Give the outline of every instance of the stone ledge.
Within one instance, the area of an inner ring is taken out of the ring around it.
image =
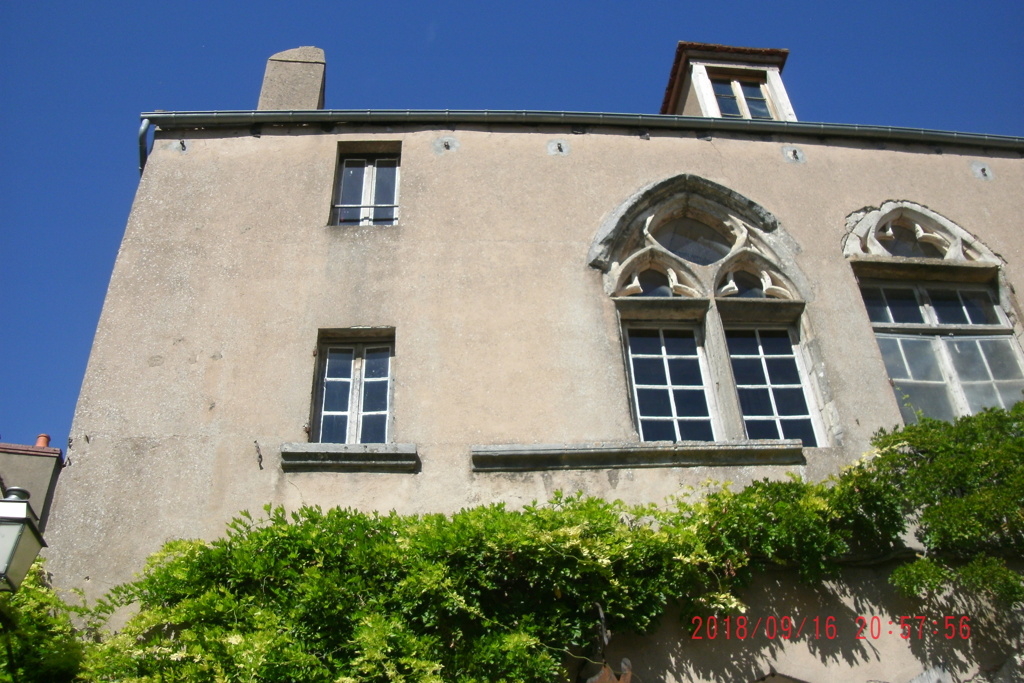
[[[479,445],[471,447],[473,470],[479,472],[624,468],[710,466],[785,465],[805,465],[801,440],[748,440],[733,442],[681,442],[613,443],[536,445]]]
[[[347,444],[324,443],[282,443],[281,448],[281,468],[286,471],[335,471],[358,472],[402,472],[415,473],[421,469],[416,444]]]

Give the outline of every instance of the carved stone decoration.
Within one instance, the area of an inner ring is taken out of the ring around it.
[[[719,297],[728,297],[732,296],[758,298],[772,298],[790,300],[797,298],[795,288],[774,264],[762,254],[752,249],[747,249],[730,258],[722,267],[716,280],[715,295]]]
[[[614,262],[624,260],[625,256],[645,246],[649,235],[673,217],[686,216],[714,227],[721,227],[723,234],[738,226],[754,226],[766,234],[778,229],[778,221],[772,214],[755,202],[723,186],[698,176],[682,174],[650,184],[624,201],[602,224],[591,246],[588,258],[590,265],[607,273]],[[742,248],[739,234],[733,248]]]
[[[842,243],[845,256],[863,256],[941,259],[948,262],[981,262],[1000,263],[1000,259],[971,234],[943,216],[919,204],[902,200],[890,200],[877,208],[867,207],[851,214],[846,219],[847,232]]]
[[[699,280],[689,267],[659,245],[652,245],[633,254],[621,264],[614,263],[606,278],[606,292],[613,296],[629,296],[639,294],[643,291],[639,281],[640,274],[647,270],[654,270],[662,273],[667,277],[669,286],[674,295],[697,298],[704,296]]]

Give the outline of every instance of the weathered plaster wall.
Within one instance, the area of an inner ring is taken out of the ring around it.
[[[1008,282],[1024,285],[1024,253],[1018,227],[1024,208],[1024,162],[1016,155],[986,155],[977,150],[849,144],[808,139],[699,138],[692,133],[653,133],[648,141],[627,130],[572,135],[565,129],[380,129],[367,126],[328,133],[313,129],[159,134],[146,166],[108,292],[73,425],[72,466],[62,474],[48,535],[50,567],[62,585],[83,587],[94,598],[141,567],[144,558],[171,537],[216,537],[235,513],[266,504],[342,506],[411,512],[446,511],[502,499],[514,506],[545,499],[557,488],[637,502],[657,501],[709,478],[741,483],[790,471],[818,480],[862,455],[874,430],[901,419],[850,267],[841,250],[847,214],[892,199],[907,199],[928,207],[977,235],[1005,261]],[[831,445],[804,451],[806,466],[619,469],[496,474],[471,471],[471,445],[635,441],[616,308],[604,293],[601,273],[587,265],[587,253],[602,221],[642,187],[680,173],[695,174],[730,188],[773,212],[797,247],[795,261],[810,283],[802,324],[827,393]],[[419,474],[283,472],[278,461],[281,443],[307,441],[318,329],[387,325],[396,329],[393,442],[416,444],[423,465]],[[401,141],[400,221],[392,227],[327,227],[339,141]],[[971,171],[980,159],[992,170],[986,179]],[[449,151],[435,143],[442,136],[456,139]],[[569,153],[548,153],[554,139]],[[803,162],[783,149],[796,146]]]

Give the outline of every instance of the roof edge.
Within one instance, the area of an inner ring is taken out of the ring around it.
[[[597,126],[771,135],[799,135],[829,138],[858,138],[897,143],[947,144],[1019,150],[1024,153],[1024,137],[871,125],[711,118],[675,115],[516,110],[297,110],[291,111],[255,110],[188,112],[150,112],[141,114],[141,120],[165,129],[186,129],[275,125],[341,125],[353,123],[424,124],[495,124]]]

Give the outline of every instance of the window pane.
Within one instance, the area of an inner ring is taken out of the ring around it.
[[[733,95],[732,84],[730,80],[718,79],[712,79],[712,85],[715,95],[726,95],[731,96]]]
[[[742,388],[738,390],[743,416],[756,415],[774,415],[770,395],[768,389],[748,389]]]
[[[757,119],[771,119],[772,117],[771,113],[768,107],[767,101],[763,99],[754,99],[748,98],[747,101],[748,110],[749,110],[752,118]]]
[[[885,288],[884,293],[887,300],[892,321],[896,323],[920,323],[924,322],[914,289],[903,289]]]
[[[643,441],[676,441],[676,436],[673,422],[668,421],[642,420],[641,425],[642,437]]]
[[[733,283],[737,286],[738,290],[735,296],[742,298],[765,298],[765,294],[762,281],[756,276],[746,271],[737,271],[733,273]]]
[[[369,381],[364,383],[364,396],[362,408],[364,412],[370,412],[387,411],[387,406],[388,382],[384,381]]]
[[[627,332],[630,351],[633,355],[644,354],[657,355],[661,354],[661,340],[658,330],[632,329]]]
[[[788,333],[784,330],[761,330],[759,334],[763,350],[766,355],[792,355],[792,345]]]
[[[713,434],[710,422],[706,421],[678,421],[677,423],[680,433],[680,439],[686,441],[714,441]]]
[[[362,205],[362,201],[365,172],[365,160],[359,159],[347,159],[344,163],[340,178],[341,186],[338,203],[344,205]]]
[[[362,418],[362,428],[360,436],[360,443],[384,443],[386,440],[386,415],[367,415]]]
[[[940,381],[944,379],[940,370],[932,342],[926,339],[909,339],[905,338],[900,340],[909,366],[911,377],[916,380]]]
[[[946,386],[942,384],[920,384],[912,382],[903,382],[893,387],[897,398],[901,406],[907,407],[912,413],[919,410],[927,417],[940,420],[951,421],[956,417]]]
[[[759,351],[756,335],[753,330],[732,330],[726,332],[727,343],[729,351],[731,355],[758,355]]]
[[[329,378],[340,378],[347,379],[351,377],[353,354],[353,349],[329,348],[328,353],[326,376]]]
[[[916,230],[894,223],[889,225],[890,236],[886,239],[883,232],[878,235],[880,244],[894,256],[913,258],[925,257],[930,258],[943,258],[943,253],[935,245],[917,240]]]
[[[960,291],[969,319],[972,324],[999,324],[1000,320],[995,310],[990,296],[986,292],[980,291]]]
[[[780,438],[777,426],[774,421],[762,420],[746,420],[745,424],[748,438],[753,439],[778,439]]]
[[[709,415],[704,392],[701,388],[700,390],[674,390],[673,393],[678,417],[701,417]]]
[[[367,349],[365,355],[365,367],[364,374],[366,378],[384,378],[388,376],[388,368],[390,356],[390,348],[375,348]]]
[[[991,340],[983,340],[979,342],[992,374],[995,379],[1016,379],[1022,377],[1021,367],[1012,347],[1011,341],[1004,339],[993,339]]]
[[[346,381],[326,381],[324,388],[324,401],[323,410],[331,412],[344,412],[348,411],[350,391],[350,382]]]
[[[699,265],[709,265],[718,261],[729,252],[733,240],[711,227],[693,219],[683,217],[672,220],[657,229],[655,236],[658,242],[674,254]]]
[[[713,89],[719,106],[720,112],[723,117],[741,117],[742,115],[732,88],[731,80],[713,79],[712,82]]]
[[[734,96],[718,96],[717,100],[722,117],[731,118],[741,118],[742,116],[738,103],[738,102]]]
[[[898,339],[886,337],[878,337],[877,340],[888,374],[891,379],[898,379],[909,378],[909,373],[907,369],[900,349],[900,345]]]
[[[696,341],[692,331],[682,330],[664,330],[665,350],[668,355],[677,355],[696,356]]]
[[[633,358],[634,381],[639,385],[665,385],[666,383],[664,364],[661,358]]]
[[[673,385],[696,386],[700,386],[703,384],[699,365],[697,359],[687,359],[673,358],[668,360],[670,377]]]
[[[1018,402],[1024,400],[1024,382],[999,382],[997,387],[1003,406],[1008,409]]]
[[[377,225],[390,225],[394,223],[395,219],[395,207],[375,207],[373,210],[373,217],[372,222]]]
[[[783,433],[783,438],[790,439],[800,439],[805,447],[814,447],[817,445],[812,424],[808,418],[801,420],[782,420],[781,425]]]
[[[800,384],[800,379],[798,370],[794,359],[790,358],[767,358],[766,363],[770,379],[773,384]]]
[[[668,390],[644,389],[638,389],[637,393],[640,415],[645,417],[652,416],[672,416],[671,407]]]
[[[777,388],[773,390],[776,406],[779,415],[807,415],[808,413],[806,402],[801,388]]]
[[[968,320],[957,292],[952,290],[928,290],[929,297],[938,320],[939,324],[967,324]]]
[[[736,383],[742,385],[761,385],[766,384],[762,363],[760,358],[733,358],[732,362]]]
[[[963,390],[968,402],[969,409],[971,413],[977,413],[987,407],[1000,407],[999,398],[995,386],[990,383],[980,383],[976,384],[963,384]]]
[[[667,276],[659,271],[648,269],[638,274],[638,282],[642,290],[640,296],[651,297],[671,297],[673,294],[669,284]]]
[[[347,416],[343,415],[324,415],[322,421],[320,441],[324,443],[345,443],[347,432]]]
[[[871,322],[880,322],[882,323],[891,322],[886,304],[880,288],[874,287],[862,287],[861,291],[864,302]]]
[[[990,377],[977,342],[973,340],[954,340],[946,340],[946,347],[952,358],[955,370],[961,381],[988,381]]]
[[[397,160],[393,159],[382,159],[377,161],[373,203],[376,205],[382,205],[395,204],[395,193],[397,182]]]
[[[335,214],[337,223],[359,223],[361,219],[361,209],[357,207],[349,207],[336,209]]]

